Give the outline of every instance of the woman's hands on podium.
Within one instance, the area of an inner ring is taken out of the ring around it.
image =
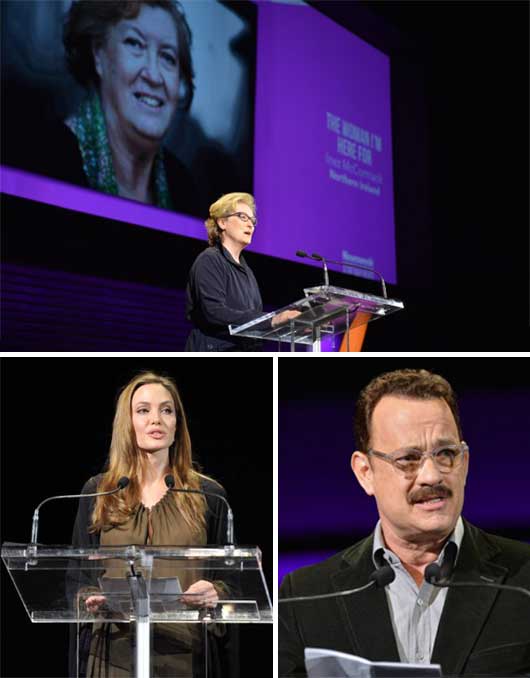
[[[181,596],[181,601],[190,606],[197,607],[215,607],[219,599],[218,591],[211,581],[199,580],[190,586]]]
[[[187,605],[191,607],[216,607],[219,597],[218,592],[213,583],[205,580],[199,580],[193,584],[180,596],[180,600]],[[106,597],[103,595],[91,595],[85,599],[86,610],[90,613],[95,614],[99,611],[106,602]]]
[[[92,595],[85,599],[85,603],[87,611],[94,614],[98,612],[102,606],[106,603],[106,597],[102,595]]]
[[[276,315],[272,320],[272,327],[275,327],[295,318],[302,314],[301,312],[293,309],[290,309],[283,311]]]

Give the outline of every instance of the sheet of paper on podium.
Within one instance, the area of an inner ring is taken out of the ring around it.
[[[432,678],[442,676],[440,664],[413,664],[389,662],[372,662],[364,658],[327,649],[311,648],[305,648],[305,661],[308,678]]]

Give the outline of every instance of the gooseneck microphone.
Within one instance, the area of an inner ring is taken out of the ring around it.
[[[356,269],[363,270],[376,274],[379,278],[382,286],[383,296],[386,300],[388,298],[385,281],[381,273],[372,268],[337,260],[325,259],[320,255],[314,253],[310,255],[304,251],[298,250],[295,256],[311,258],[317,261],[323,261],[325,268],[325,275],[326,285],[329,285],[329,279],[328,279],[326,262],[332,263]]]
[[[303,258],[310,258],[323,263],[324,277],[324,282],[325,286],[329,286],[329,276],[326,259],[317,254],[308,255],[305,251],[299,250],[296,252],[296,256]]]
[[[173,475],[169,474],[164,477],[166,485],[170,491],[175,492],[199,494],[205,496],[210,496],[218,498],[225,504],[227,512],[227,523],[226,546],[234,546],[234,522],[232,510],[226,498],[219,494],[198,490],[183,488],[175,488],[175,480]]]
[[[516,586],[495,583],[482,576],[480,577],[482,581],[470,581],[454,582],[450,579],[452,575],[456,558],[457,548],[455,542],[449,542],[446,547],[444,558],[442,565],[436,563],[432,563],[425,568],[424,577],[427,582],[438,588],[469,587],[486,587],[517,592],[530,597],[530,590]]]
[[[108,491],[85,494],[65,495],[61,495],[49,497],[42,501],[36,508],[33,515],[32,529],[30,546],[35,548],[37,545],[37,540],[39,517],[39,510],[47,502],[57,499],[75,499],[86,498],[110,495],[118,492],[126,487],[129,483],[129,477],[123,476],[118,481],[117,486],[115,489]]]
[[[293,597],[282,598],[278,600],[279,603],[294,602],[311,601],[351,595],[365,590],[371,587],[380,588],[384,588],[395,579],[395,573],[393,569],[388,563],[378,568],[369,576],[369,583],[357,588],[332,593]]]
[[[427,582],[434,585],[437,582],[448,581],[453,571],[457,553],[457,546],[455,542],[450,541],[446,544],[443,561],[441,565],[435,562],[432,563],[425,568],[424,577]]]

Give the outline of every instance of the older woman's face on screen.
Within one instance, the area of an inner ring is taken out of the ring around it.
[[[176,429],[176,415],[175,406],[170,392],[159,383],[141,385],[134,393],[131,404],[132,421],[138,447],[142,450],[148,452],[154,452],[167,448],[174,442]]]
[[[93,49],[96,70],[100,79],[100,91],[106,115],[114,118],[112,122],[140,144],[160,143],[170,124],[178,103],[179,75],[177,31],[173,18],[162,8],[144,5],[136,18],[122,20],[110,27],[103,45]]]

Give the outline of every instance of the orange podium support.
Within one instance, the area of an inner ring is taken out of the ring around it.
[[[371,318],[370,314],[361,312],[357,314],[357,316],[351,324],[349,328],[345,333],[338,352],[360,352],[364,341],[368,325]]]

